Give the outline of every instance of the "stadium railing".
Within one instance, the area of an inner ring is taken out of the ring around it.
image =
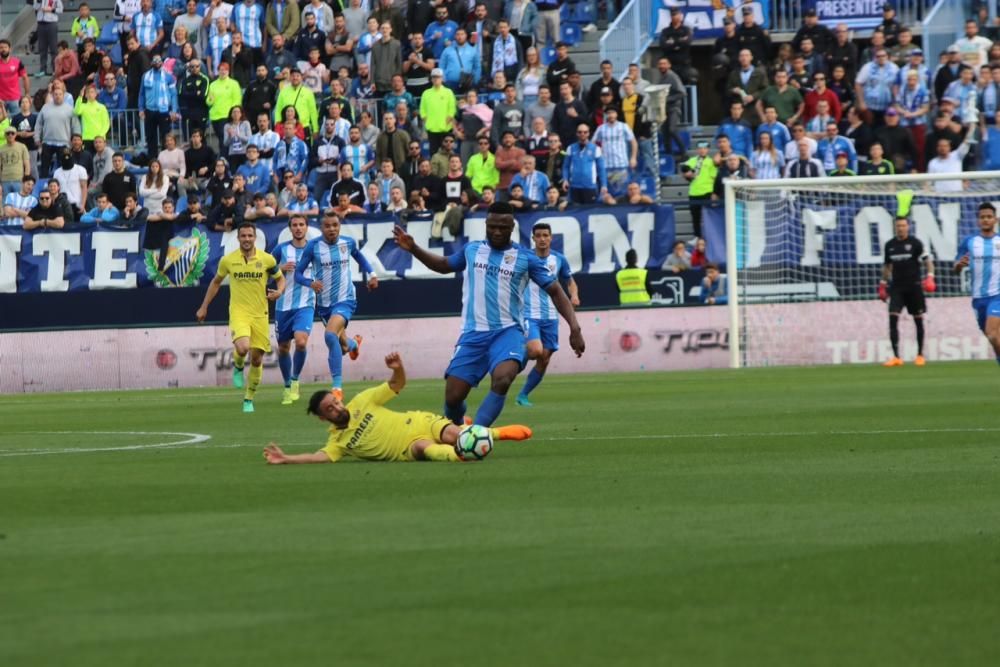
[[[939,0],[927,13],[922,23],[922,31],[923,47],[926,62],[937,62],[937,54],[945,50],[961,36],[965,19],[968,15],[963,3],[952,0]]]

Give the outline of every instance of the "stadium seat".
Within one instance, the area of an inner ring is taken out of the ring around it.
[[[177,214],[184,212],[187,208],[187,196],[182,196],[177,199],[177,201],[175,206],[175,210]]]
[[[429,141],[423,141],[421,144],[421,152],[422,156],[426,157],[431,158],[429,145]]]
[[[560,27],[560,39],[571,47],[579,43],[582,39],[582,32],[578,24],[572,23],[562,23]]]
[[[111,21],[105,23],[96,41],[96,44],[99,49],[108,47],[119,42],[118,36],[114,31],[115,27],[115,23]]]
[[[540,54],[540,61],[542,65],[547,66],[556,59],[556,51],[554,47],[548,47],[541,50]]]
[[[675,175],[676,171],[676,167],[674,159],[672,155],[661,153],[659,158],[660,164],[660,176],[661,178]]]
[[[39,178],[36,182],[36,184],[32,194],[37,198],[39,193],[46,188],[48,183],[49,179],[43,178]]]
[[[638,179],[640,189],[642,193],[656,199],[658,198],[659,194],[657,190],[659,184],[657,179],[651,176],[644,176]]]
[[[309,191],[311,193],[315,191],[316,184],[319,175],[317,169],[314,168],[309,171],[306,178],[306,184]]]
[[[563,3],[560,8],[560,22],[567,22],[571,20],[571,10],[570,12],[571,5],[567,3]]]
[[[584,25],[596,22],[596,17],[590,2],[584,0],[570,5],[570,22]]]
[[[123,65],[123,59],[121,47],[120,43],[116,41],[110,50],[108,54],[114,64],[119,66]]]
[[[319,203],[319,207],[321,211],[325,211],[326,209],[330,207],[330,201],[332,189],[327,189],[323,194]]]

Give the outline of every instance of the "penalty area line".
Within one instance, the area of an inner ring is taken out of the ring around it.
[[[765,432],[713,433],[684,433],[655,435],[647,434],[640,434],[622,437],[612,435],[604,436],[546,437],[532,437],[531,441],[585,441],[614,439],[623,440],[663,440],[703,438],[708,439],[740,438],[745,437],[801,437],[832,436],[858,436],[912,434],[975,433],[991,433],[1000,432],[1000,428],[987,428],[936,428],[863,430],[819,431]]]
[[[73,454],[148,450],[153,449],[181,448],[198,445],[211,439],[210,435],[197,433],[175,432],[114,431],[113,431],[37,431],[14,434],[10,435],[120,435],[129,436],[180,436],[182,439],[146,444],[114,446],[109,447],[65,448],[39,448],[23,450],[0,452],[0,457],[33,456],[60,454]]]

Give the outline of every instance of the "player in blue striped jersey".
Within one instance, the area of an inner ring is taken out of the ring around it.
[[[299,378],[306,359],[308,338],[311,331],[314,318],[315,292],[309,287],[293,281],[295,269],[301,260],[307,244],[308,225],[305,215],[292,215],[288,224],[293,239],[277,245],[272,252],[281,270],[285,273],[288,287],[276,303],[275,331],[278,344],[278,363],[284,382],[282,405],[289,405],[300,398],[299,389]],[[293,340],[295,345],[294,358],[290,354]],[[310,278],[311,272],[303,272],[306,278]]]
[[[527,321],[527,357],[536,361],[516,399],[517,404],[526,407],[532,406],[528,396],[543,379],[552,354],[559,349],[558,340],[558,313],[549,295],[533,282],[529,282],[524,293],[524,310]],[[575,307],[579,305],[579,294],[568,261],[564,255],[551,249],[552,232],[549,224],[542,222],[531,228],[536,256],[543,262],[550,276],[563,285],[568,293],[571,305]]]
[[[552,299],[556,309],[570,326],[570,343],[577,356],[583,355],[585,343],[569,298],[541,260],[531,251],[511,241],[514,225],[513,209],[508,203],[496,203],[490,207],[486,220],[486,240],[467,243],[461,252],[446,257],[431,253],[417,245],[412,237],[400,226],[394,228],[395,243],[433,271],[444,274],[463,271],[462,331],[446,372],[445,415],[454,423],[462,425],[466,409],[465,400],[470,392],[488,373],[492,377],[490,390],[477,411],[474,423],[490,427],[502,411],[508,390],[525,363],[525,352],[523,295],[529,279],[543,288]]]
[[[350,258],[355,258],[364,274],[369,275],[367,283],[369,291],[378,288],[378,279],[368,261],[360,252],[356,242],[352,237],[340,236],[341,220],[334,211],[326,211],[322,223],[323,236],[311,240],[304,248],[301,261],[296,265],[295,280],[297,284],[311,288],[316,294],[316,309],[326,327],[325,339],[329,352],[328,360],[332,381],[333,392],[342,399],[342,355],[349,354],[352,360],[357,359],[360,350],[361,336],[354,336],[351,340],[346,337],[346,328],[356,309],[356,294],[350,270]],[[313,265],[313,278],[306,277],[305,270]]]
[[[970,236],[963,240],[959,246],[957,260],[953,268],[954,273],[960,273],[965,267],[969,267],[972,296],[972,305],[977,317],[977,323],[993,347],[998,363],[1000,363],[1000,237],[996,235],[997,215],[993,203],[985,202],[979,205],[978,216],[979,234]]]

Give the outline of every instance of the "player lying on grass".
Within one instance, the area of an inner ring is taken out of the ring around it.
[[[384,406],[402,390],[406,382],[405,371],[399,353],[391,353],[385,357],[386,366],[393,371],[389,381],[360,393],[345,406],[333,391],[325,390],[313,393],[307,413],[316,415],[320,420],[331,423],[329,440],[323,449],[311,454],[285,454],[277,444],[271,443],[264,449],[264,456],[269,464],[320,463],[336,462],[346,455],[365,460],[394,461],[461,461],[453,448],[461,428],[446,418],[432,413],[419,411],[397,412]],[[531,431],[527,426],[514,425],[492,429],[494,440],[524,440],[531,437]]]
[[[973,308],[976,315],[978,325],[993,347],[998,363],[1000,363],[1000,238],[996,233],[997,218],[995,206],[989,202],[983,202],[978,209],[978,218],[979,234],[970,236],[963,240],[959,246],[957,260],[953,268],[954,273],[959,273],[969,266]]]

